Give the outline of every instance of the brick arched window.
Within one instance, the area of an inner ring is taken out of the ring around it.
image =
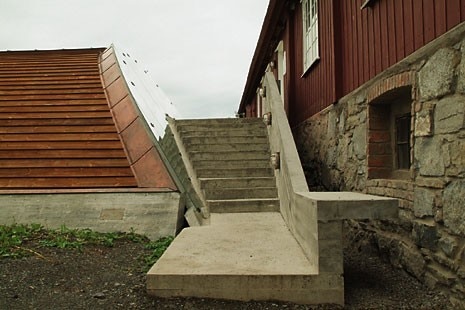
[[[368,161],[368,178],[372,179],[399,178],[405,179],[410,177],[410,168],[412,160],[411,144],[412,138],[412,119],[411,115],[412,105],[412,87],[413,75],[409,72],[405,72],[383,80],[372,86],[368,92]]]

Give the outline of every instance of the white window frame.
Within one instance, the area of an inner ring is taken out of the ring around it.
[[[319,58],[319,49],[318,26],[318,0],[301,0],[302,5],[303,25],[303,74],[305,74],[308,70]]]

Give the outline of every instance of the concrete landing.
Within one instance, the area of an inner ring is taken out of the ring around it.
[[[332,274],[316,275],[318,269],[308,261],[302,250],[288,229],[279,212],[257,213],[211,214],[211,225],[184,229],[160,259],[147,274],[147,292],[154,296],[166,297],[185,296],[242,300],[280,300],[312,304],[339,301],[343,302],[343,280],[342,276]]]

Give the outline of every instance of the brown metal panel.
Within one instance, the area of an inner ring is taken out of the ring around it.
[[[138,113],[131,100],[129,96],[127,96],[117,104],[113,108],[113,115],[115,119],[117,128],[120,133],[128,127],[131,123],[135,121],[138,116]]]
[[[107,86],[110,85],[117,79],[121,76],[121,74],[119,66],[116,64],[114,64],[105,71],[103,73],[103,79],[105,82],[105,87],[109,87]]]
[[[98,64],[98,56],[103,49],[86,50],[37,51],[19,52],[0,52],[0,188],[20,189],[31,188],[89,188],[112,187],[133,187],[137,185],[113,122],[105,94],[101,83]]]
[[[104,58],[102,54],[102,59],[103,59],[100,63],[100,68],[101,72],[105,72],[106,71],[112,66],[116,64],[117,62],[116,56],[112,53],[106,57]]]
[[[50,188],[54,189],[65,188],[104,188],[127,187],[137,187],[136,180],[132,177],[104,177],[70,178],[71,177],[62,178],[0,178],[0,188],[5,189],[20,189],[43,188]]]
[[[153,142],[146,133],[146,129],[142,123],[139,117],[138,119],[129,125],[121,134],[122,139],[124,142],[131,165],[138,161],[141,157],[153,147]]]
[[[5,150],[91,150],[95,149],[118,150],[122,150],[120,141],[56,141],[29,141],[25,144],[23,141],[15,142],[4,142],[0,141],[0,149]]]
[[[121,76],[106,88],[107,96],[111,106],[112,107],[121,101],[124,97],[128,96],[128,92],[126,84],[123,78]]]
[[[118,158],[123,159],[127,157],[124,152],[121,148],[117,149],[106,149],[105,150],[103,146],[101,149],[80,149],[76,150],[72,149],[31,149],[27,150],[23,149],[16,150],[8,149],[9,150],[0,149],[0,159],[9,159],[13,158],[22,159],[37,159],[39,158],[44,159],[67,158],[67,159],[92,158]]]
[[[144,154],[137,163],[134,164],[133,168],[135,172],[137,179],[139,187],[154,188],[169,188],[175,190],[177,188],[164,166],[163,162],[153,146],[149,151]]]
[[[0,168],[0,178],[24,178],[24,176],[28,176],[28,178],[55,177],[102,177],[131,177],[132,175],[131,169],[129,167],[123,168],[104,168],[98,167],[96,168],[18,168],[6,169]]]
[[[51,158],[44,159],[38,158],[33,160],[29,159],[4,159],[0,160],[0,165],[3,169],[6,168],[30,168],[34,167],[53,168],[78,167],[89,167],[87,168],[96,167],[129,167],[128,162],[126,158],[104,159],[92,159],[82,158],[78,159],[70,158],[72,159],[64,158],[59,159]]]

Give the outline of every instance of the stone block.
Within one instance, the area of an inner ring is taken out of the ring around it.
[[[465,94],[465,40],[463,43],[462,41],[461,52],[461,61],[458,67],[457,73],[458,77],[457,84],[457,92]]]
[[[363,159],[366,158],[366,148],[367,144],[366,141],[367,137],[366,132],[366,126],[360,125],[355,128],[354,133],[352,140],[354,147],[354,152],[355,156],[359,159]]]
[[[435,137],[422,137],[416,139],[415,144],[415,158],[417,167],[421,176],[443,176],[445,173],[445,167],[442,149],[442,143],[439,138]]]
[[[415,221],[413,226],[412,233],[412,237],[417,246],[425,248],[434,251],[437,247],[438,240],[438,236],[437,229],[433,221]]]
[[[465,234],[465,180],[458,180],[452,182],[445,188],[443,196],[443,214],[445,226],[449,228],[451,232],[455,234],[464,236]]]
[[[435,192],[429,189],[418,187],[414,189],[414,212],[415,216],[422,218],[428,216],[433,216],[433,212],[435,199]]]
[[[458,248],[458,243],[456,238],[449,236],[443,236],[439,241],[438,245],[441,250],[450,258],[454,258],[457,252]]]
[[[419,279],[423,276],[426,263],[421,253],[416,248],[402,243],[400,251],[401,255],[401,264],[405,267],[408,272],[414,276]]]
[[[447,152],[449,161],[449,166],[447,169],[447,176],[463,176],[465,173],[465,140],[459,140],[448,144],[447,148]]]
[[[443,48],[439,50],[430,58],[419,72],[419,81],[420,99],[424,101],[435,98],[441,97],[448,94],[452,91],[452,87],[454,78],[454,70],[460,60],[459,53],[453,49],[447,48]]]
[[[435,133],[443,134],[452,133],[456,132],[464,128],[465,120],[465,97],[461,96],[450,96],[440,100],[436,105],[434,116]]]
[[[430,108],[423,109],[417,113],[416,112],[415,123],[414,135],[417,137],[431,136],[433,134],[434,114],[434,107],[428,107]]]

